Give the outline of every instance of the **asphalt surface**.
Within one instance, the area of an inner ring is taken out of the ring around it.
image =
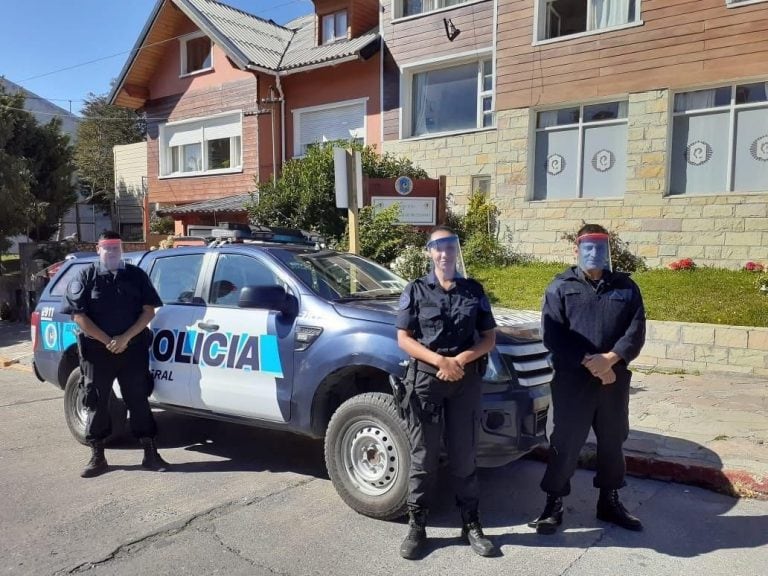
[[[544,500],[537,487],[544,465],[528,460],[481,472],[482,499],[481,512],[487,532],[501,548],[501,557],[486,559],[475,556],[459,539],[458,519],[445,481],[440,486],[439,502],[430,518],[431,552],[417,564],[400,559],[397,550],[407,527],[401,522],[379,522],[356,514],[340,501],[325,473],[321,443],[292,435],[159,413],[161,453],[175,468],[164,474],[141,470],[139,448],[131,439],[106,452],[112,470],[99,478],[85,480],[78,477],[89,451],[72,440],[63,418],[62,392],[24,371],[0,370],[0,574],[103,574],[352,575],[419,574],[634,575],[765,575],[768,570],[768,502],[734,498],[689,486],[632,478],[621,494],[628,508],[643,519],[647,531],[633,534],[594,519],[595,490],[591,486],[591,472],[577,471],[573,495],[566,500],[565,530],[554,536],[537,536],[525,523],[539,512]]]

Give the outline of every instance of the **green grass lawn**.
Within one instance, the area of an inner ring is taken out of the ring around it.
[[[700,268],[693,271],[677,271],[658,269],[635,273],[632,277],[640,287],[644,298],[648,319],[750,326],[768,326],[768,297],[759,292],[756,286],[757,274],[750,272],[733,271],[709,268]],[[528,265],[512,266],[505,268],[471,268],[472,276],[482,282],[495,305],[518,309],[540,310],[542,297],[545,287],[566,266],[559,264],[535,263]]]

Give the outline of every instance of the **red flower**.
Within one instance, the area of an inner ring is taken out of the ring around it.
[[[679,260],[672,262],[668,264],[668,268],[672,270],[693,270],[696,266],[694,261],[690,258],[684,258]]]
[[[763,264],[751,261],[748,261],[744,266],[743,270],[757,272],[761,272],[765,270],[765,268]]]

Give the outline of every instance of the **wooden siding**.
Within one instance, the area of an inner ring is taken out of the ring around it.
[[[493,45],[493,12],[494,2],[489,0],[456,6],[451,9],[393,21],[392,14],[393,5],[390,0],[382,0],[382,29],[385,40],[384,65],[384,100],[383,105],[384,141],[395,140],[399,138],[400,106],[400,73],[403,66],[427,60],[484,49],[491,49]],[[452,42],[446,36],[444,19],[449,18],[461,32]]]
[[[534,0],[499,0],[497,59],[497,110],[558,104],[663,88],[684,89],[748,78],[768,76],[768,3],[726,8],[726,0],[642,0],[640,18],[645,24],[611,32],[600,33],[533,46]]]
[[[267,80],[259,76],[252,79],[149,101],[145,108],[148,118],[153,119],[148,124],[148,168],[149,202],[179,204],[246,193],[255,189],[255,176],[265,180],[271,174],[272,160],[270,115],[261,111],[258,105],[259,99],[265,96],[268,89]],[[233,110],[244,111],[242,134],[243,173],[159,179],[159,126],[162,122],[158,118],[174,121],[205,117]]]

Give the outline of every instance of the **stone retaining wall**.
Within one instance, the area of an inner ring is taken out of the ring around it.
[[[759,376],[768,376],[768,328],[731,326],[710,324],[655,321],[648,321],[646,342],[641,355],[634,362],[636,366],[657,368],[667,370],[734,372]]]

